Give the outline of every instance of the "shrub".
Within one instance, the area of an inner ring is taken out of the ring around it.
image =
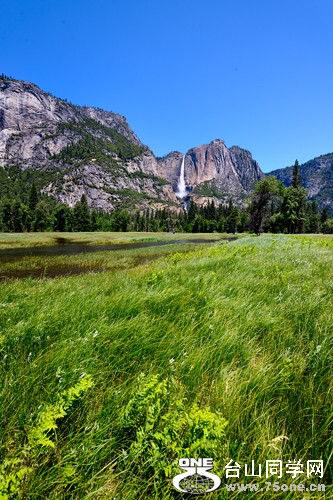
[[[213,457],[217,460],[223,459],[226,441],[225,429],[227,422],[219,412],[212,412],[209,407],[201,409],[196,402],[189,406],[184,395],[184,387],[174,378],[170,376],[160,381],[157,375],[149,376],[141,375],[139,379],[139,387],[123,411],[120,429],[128,445],[123,449],[120,465],[131,483],[137,481],[141,486],[159,493],[164,492],[171,488],[171,478],[178,473],[178,460],[183,457]]]

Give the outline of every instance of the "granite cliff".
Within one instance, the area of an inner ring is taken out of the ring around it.
[[[155,156],[138,138],[132,131],[124,117],[118,114],[88,107],[75,106],[44,92],[33,84],[26,82],[0,79],[0,167],[15,167],[48,173],[49,182],[43,186],[42,191],[71,206],[79,200],[82,194],[86,193],[90,207],[108,210],[120,205],[153,206],[157,207],[172,204],[177,205],[178,201],[173,192],[170,183],[157,177]]]
[[[13,169],[30,170],[41,177],[40,189],[57,200],[73,207],[84,192],[91,207],[108,211],[120,206],[147,208],[159,208],[163,206],[180,207],[180,202],[174,193],[179,178],[183,154],[175,151],[158,161],[149,148],[143,144],[131,129],[124,117],[112,112],[85,106],[77,106],[55,97],[31,83],[1,77],[0,82],[0,167],[7,170],[10,178]],[[236,202],[243,202],[254,184],[263,174],[249,152],[236,146],[228,149],[222,140],[216,140],[208,144],[190,149],[185,156],[185,179],[189,195],[201,204],[212,198],[219,204],[232,198]]]
[[[228,149],[222,140],[217,139],[208,144],[193,148],[188,151],[185,156],[185,182],[192,197],[197,201],[204,202],[206,198],[214,198],[218,201],[225,201],[231,198],[238,201],[244,200],[252,188],[255,182],[263,176],[258,164],[252,157],[251,153],[237,146],[234,146]],[[172,152],[158,162],[158,171],[161,176],[166,176],[175,190],[178,181],[183,155],[178,152]]]

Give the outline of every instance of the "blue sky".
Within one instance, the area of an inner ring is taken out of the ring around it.
[[[238,145],[250,150],[263,170],[267,171],[293,164],[296,158],[302,163],[316,156],[333,151],[332,117],[333,113],[333,28],[333,0],[158,0],[43,0],[0,0],[0,72],[35,83],[45,90],[78,104],[101,107],[124,115],[141,140],[160,156],[173,150],[184,151],[218,138],[224,139],[227,146]]]

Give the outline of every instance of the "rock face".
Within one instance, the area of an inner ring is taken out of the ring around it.
[[[221,195],[237,197],[245,194],[252,188],[255,181],[259,179],[263,175],[257,163],[252,158],[251,154],[247,151],[235,146],[228,149],[223,140],[214,140],[210,144],[191,149],[187,154],[185,158],[185,178],[190,185],[197,186],[203,183],[210,183],[215,186],[215,191]]]
[[[302,185],[308,190],[309,198],[317,202],[321,209],[328,208],[333,213],[333,152],[325,155],[320,156],[300,165],[300,172],[302,180]],[[271,173],[266,175],[275,175],[279,180],[283,181],[286,186],[290,186],[292,181],[292,173],[293,167],[288,167],[269,172]]]
[[[55,197],[57,200],[72,206],[85,194],[91,207],[108,211],[118,206],[156,207],[179,204],[170,184],[163,179],[159,179],[156,158],[150,150],[144,146],[128,125],[126,119],[118,114],[88,107],[75,106],[42,91],[36,85],[26,82],[0,79],[0,167],[17,166],[23,169],[45,170],[49,172],[50,182],[43,187],[44,192]]]
[[[264,175],[261,171],[257,162],[253,160],[250,152],[235,146],[228,149],[223,140],[214,140],[209,144],[203,145],[189,150],[185,156],[185,182],[190,192],[193,191],[193,195],[203,195],[206,197],[215,197],[222,200],[232,197],[235,201],[244,198],[249,192],[255,182]],[[183,155],[174,151],[162,159],[158,162],[159,168],[159,176],[164,174],[171,183],[175,190],[180,172]]]
[[[96,108],[76,106],[43,91],[31,83],[4,78],[0,78],[0,167],[26,169],[47,173],[47,182],[40,186],[43,192],[73,207],[84,192],[91,207],[107,211],[119,206],[144,208],[169,206],[180,207],[180,201],[175,195],[183,158],[183,153],[173,152],[158,161],[148,147],[144,146],[131,129],[123,116]],[[219,203],[231,198],[239,202],[247,196],[255,181],[263,175],[250,153],[236,146],[228,149],[222,140],[215,140],[209,144],[191,149],[185,154],[185,180],[190,196],[201,203],[210,198]]]
[[[183,154],[179,152],[171,152],[166,156],[159,160],[157,164],[157,171],[159,176],[164,178],[168,180],[171,184],[174,191],[176,191],[177,185],[179,179]]]
[[[69,123],[81,124],[88,117],[103,125],[117,131],[137,146],[143,146],[137,137],[131,130],[125,118],[115,113],[92,108],[75,106],[42,91],[35,85],[28,82],[4,80],[0,80],[0,166],[13,162],[20,165],[24,168],[39,161],[47,161],[51,156],[60,152],[63,148],[79,139],[71,130],[62,129],[59,134],[59,125]]]
[[[96,121],[102,124],[115,130],[121,134],[127,139],[136,145],[143,147],[143,145],[139,139],[134,133],[129,126],[125,117],[115,113],[102,110],[90,107],[79,107],[75,107],[80,110],[83,115]]]

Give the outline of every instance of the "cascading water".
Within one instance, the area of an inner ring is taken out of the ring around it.
[[[176,196],[182,199],[186,197],[187,196],[187,192],[185,182],[185,156],[184,154],[182,161],[181,167],[179,180],[177,185],[177,189]]]
[[[185,183],[185,155],[184,155],[182,160],[180,174],[179,179],[177,185],[177,190],[175,193],[178,198],[180,198],[181,203],[184,209],[187,211],[190,198],[189,197],[189,190]]]

